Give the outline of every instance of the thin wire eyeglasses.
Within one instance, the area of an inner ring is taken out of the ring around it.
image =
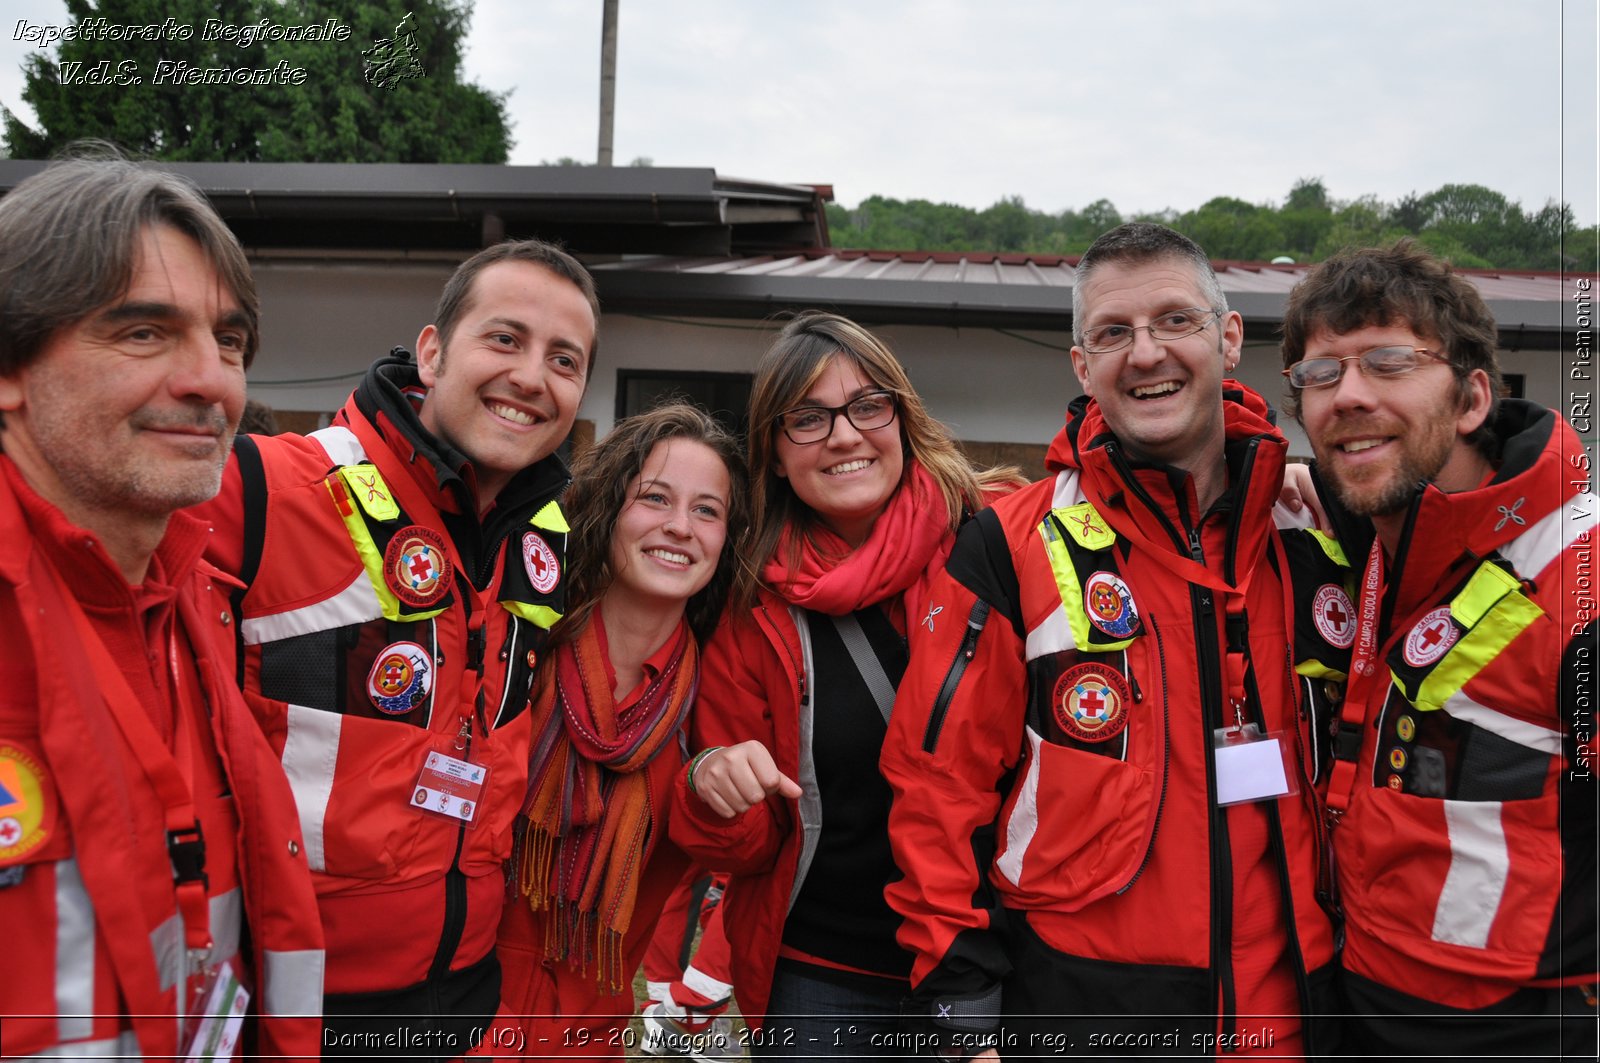
[[[1192,307],[1163,312],[1155,321],[1143,326],[1131,326],[1123,324],[1108,324],[1085,330],[1081,347],[1090,354],[1110,354],[1131,345],[1138,331],[1146,329],[1154,340],[1169,341],[1185,338],[1201,331],[1225,311],[1201,307]]]
[[[1346,362],[1356,361],[1363,375],[1376,378],[1397,377],[1417,369],[1429,359],[1449,365],[1448,358],[1434,350],[1402,345],[1390,345],[1371,349],[1361,353],[1340,358],[1323,357],[1304,359],[1281,371],[1292,386],[1299,389],[1314,389],[1334,385],[1343,377]]]

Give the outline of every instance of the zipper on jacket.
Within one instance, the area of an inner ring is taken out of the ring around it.
[[[1211,869],[1212,949],[1213,1001],[1221,994],[1221,1026],[1224,1031],[1234,1031],[1236,1001],[1231,962],[1232,913],[1231,908],[1231,847],[1227,834],[1225,813],[1216,804],[1215,760],[1209,737],[1214,728],[1226,725],[1219,696],[1222,689],[1222,669],[1217,646],[1216,603],[1212,590],[1190,583],[1190,592],[1194,621],[1193,636],[1196,648],[1202,709],[1202,744],[1207,776],[1207,799],[1209,808]],[[1198,527],[1190,527],[1187,544],[1191,559],[1203,566],[1205,559]]]
[[[967,626],[955,656],[941,686],[930,714],[922,746],[924,752],[930,754],[935,751],[944,719],[968,664],[974,656],[978,640],[985,625],[991,606],[981,598],[975,600],[967,620]]]
[[[1170,694],[1167,682],[1167,667],[1163,641],[1154,615],[1146,614],[1157,647],[1162,686],[1163,736],[1163,756],[1160,787],[1155,818],[1143,857],[1132,877],[1115,892],[1118,896],[1128,891],[1141,877],[1152,856],[1164,806],[1170,769],[1171,734],[1170,729]],[[1127,667],[1128,676],[1132,680],[1132,669]]]
[[[467,881],[459,862],[463,850],[467,827],[466,822],[459,822],[455,850],[445,877],[445,908],[439,944],[428,974],[429,981],[434,982],[447,977],[465,928],[467,913]],[[472,739],[471,719],[463,719],[457,738],[465,738],[465,747],[454,750],[463,759],[470,759]]]

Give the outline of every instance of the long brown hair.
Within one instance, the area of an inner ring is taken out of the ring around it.
[[[918,463],[933,477],[944,500],[953,533],[966,514],[981,508],[983,487],[990,484],[1026,482],[1013,467],[976,471],[942,423],[931,416],[911,384],[900,362],[882,341],[854,321],[832,313],[807,310],[787,323],[757,365],[749,407],[749,441],[752,523],[748,564],[740,575],[735,594],[741,608],[751,605],[760,582],[759,569],[775,554],[785,529],[791,525],[808,538],[821,519],[795,494],[789,481],[775,474],[776,418],[801,402],[835,356],[849,359],[869,382],[896,395],[901,443],[908,458]]]
[[[730,489],[724,544],[710,583],[690,598],[684,612],[692,631],[702,643],[711,636],[733,584],[749,522],[747,471],[739,442],[706,413],[688,404],[673,403],[618,421],[610,432],[575,461],[573,483],[561,503],[569,525],[566,578],[568,610],[553,632],[555,642],[568,641],[580,632],[616,575],[611,566],[611,541],[617,519],[629,501],[628,489],[657,444],[683,438],[706,446],[719,456],[728,472]]]

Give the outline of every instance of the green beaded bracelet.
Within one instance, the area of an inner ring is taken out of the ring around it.
[[[697,768],[705,758],[724,747],[720,746],[713,746],[700,752],[692,759],[687,768],[687,787],[692,794],[698,795],[694,782],[694,775]]]

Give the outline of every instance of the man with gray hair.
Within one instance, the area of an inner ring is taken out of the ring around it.
[[[0,199],[0,558],[0,625],[8,644],[0,669],[0,923],[6,927],[11,969],[0,992],[7,1055],[122,1055],[158,1058],[191,1053],[219,1040],[235,1043],[247,1007],[261,1019],[241,1051],[306,1057],[317,1053],[323,952],[314,898],[288,783],[235,686],[232,630],[225,588],[200,558],[208,528],[179,509],[215,495],[244,399],[244,370],[257,346],[257,298],[242,248],[195,188],[174,177],[112,157],[55,163]]]
[[[1206,255],[1189,239],[1163,226],[1126,224],[1100,237],[1077,265],[1072,366],[1085,395],[1073,401],[1047,460],[1055,475],[998,501],[964,527],[944,570],[930,579],[927,614],[912,625],[911,654],[881,761],[894,793],[890,835],[904,878],[888,887],[888,900],[904,918],[899,941],[916,955],[906,1032],[950,1059],[985,1053],[1304,1055],[1329,1049],[1323,1029],[1306,1017],[1323,1010],[1334,960],[1333,928],[1316,895],[1325,874],[1314,785],[1321,707],[1293,675],[1286,554],[1273,526],[1286,446],[1260,396],[1225,378],[1241,357],[1242,317],[1228,309]]]

